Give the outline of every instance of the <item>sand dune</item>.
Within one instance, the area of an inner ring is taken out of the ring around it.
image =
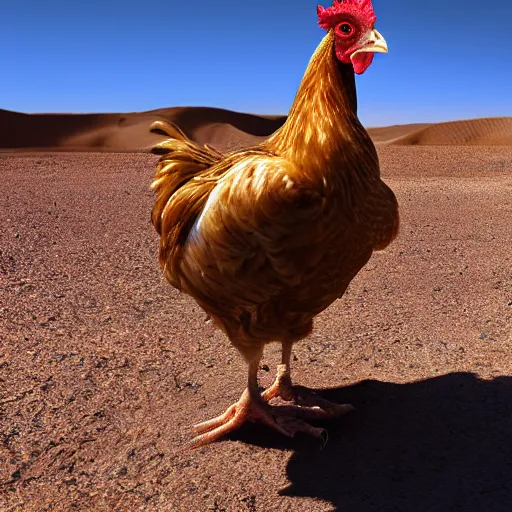
[[[201,144],[209,143],[222,150],[251,145],[259,142],[280,127],[285,120],[286,116],[269,116],[241,113],[211,107],[176,107],[143,112],[120,114],[26,114],[0,110],[0,150],[31,150],[117,152],[146,152],[163,137],[149,133],[149,127],[153,121],[160,119],[172,120],[193,140]],[[512,117],[481,119],[432,124],[412,124],[367,129],[377,144],[403,145],[512,145]]]
[[[163,138],[149,132],[149,127],[153,121],[160,119],[172,120],[192,139],[202,144],[208,142],[214,144],[221,150],[241,144],[251,144],[270,134],[280,127],[286,118],[282,116],[262,116],[206,107],[174,107],[145,112],[121,114],[26,114],[0,110],[0,149],[70,151],[145,152]]]
[[[396,125],[384,127],[372,127],[366,129],[375,143],[385,143],[398,138],[418,131],[429,126],[426,122],[422,124],[416,124]]]
[[[441,123],[434,124],[421,127],[417,130],[401,135],[394,139],[386,141],[390,144],[401,145],[512,145],[512,117],[505,117],[503,118],[485,118],[470,120]]]

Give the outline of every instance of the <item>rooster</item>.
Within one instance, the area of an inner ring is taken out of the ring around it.
[[[349,404],[334,404],[303,388],[291,386],[290,367],[292,345],[312,333],[313,318],[343,295],[350,282],[368,261],[373,251],[384,249],[397,235],[399,220],[397,201],[393,193],[380,178],[378,157],[372,141],[358,119],[354,73],[363,74],[372,62],[375,53],[387,53],[387,43],[374,26],[376,19],[371,0],[342,0],[327,8],[317,6],[318,22],[327,32],[310,61],[285,124],[264,142],[251,148],[223,154],[209,146],[199,147],[174,125],[164,121],[154,122],[152,131],[169,137],[153,149],[161,155],[152,186],[157,195],[151,219],[161,238],[160,261],[169,283],[193,298],[225,333],[249,365],[247,387],[239,400],[218,417],[195,426],[194,448],[209,443],[238,428],[248,420],[262,422],[288,437],[302,431],[322,439],[326,432],[309,424],[312,420],[338,417],[353,409]],[[258,384],[258,371],[265,343],[282,343],[282,359],[275,382],[261,393]],[[268,402],[278,397],[293,405],[273,406]]]

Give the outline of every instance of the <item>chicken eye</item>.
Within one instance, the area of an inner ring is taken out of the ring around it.
[[[346,22],[344,22],[338,25],[338,30],[342,35],[347,36],[353,33],[353,26]]]

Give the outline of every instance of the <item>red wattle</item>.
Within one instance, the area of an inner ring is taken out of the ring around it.
[[[374,56],[374,52],[362,52],[360,53],[356,53],[351,59],[354,68],[354,72],[359,75],[364,73],[372,63]]]

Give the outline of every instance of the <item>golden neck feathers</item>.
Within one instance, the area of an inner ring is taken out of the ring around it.
[[[348,154],[353,149],[360,153],[360,145],[370,153],[375,154],[373,143],[357,117],[357,102],[354,72],[352,66],[340,63],[336,57],[334,46],[334,37],[331,30],[321,42],[311,59],[298,90],[287,120],[283,126],[270,137],[264,145],[272,148],[279,154],[292,160],[298,165],[304,162],[322,167],[347,161]]]

